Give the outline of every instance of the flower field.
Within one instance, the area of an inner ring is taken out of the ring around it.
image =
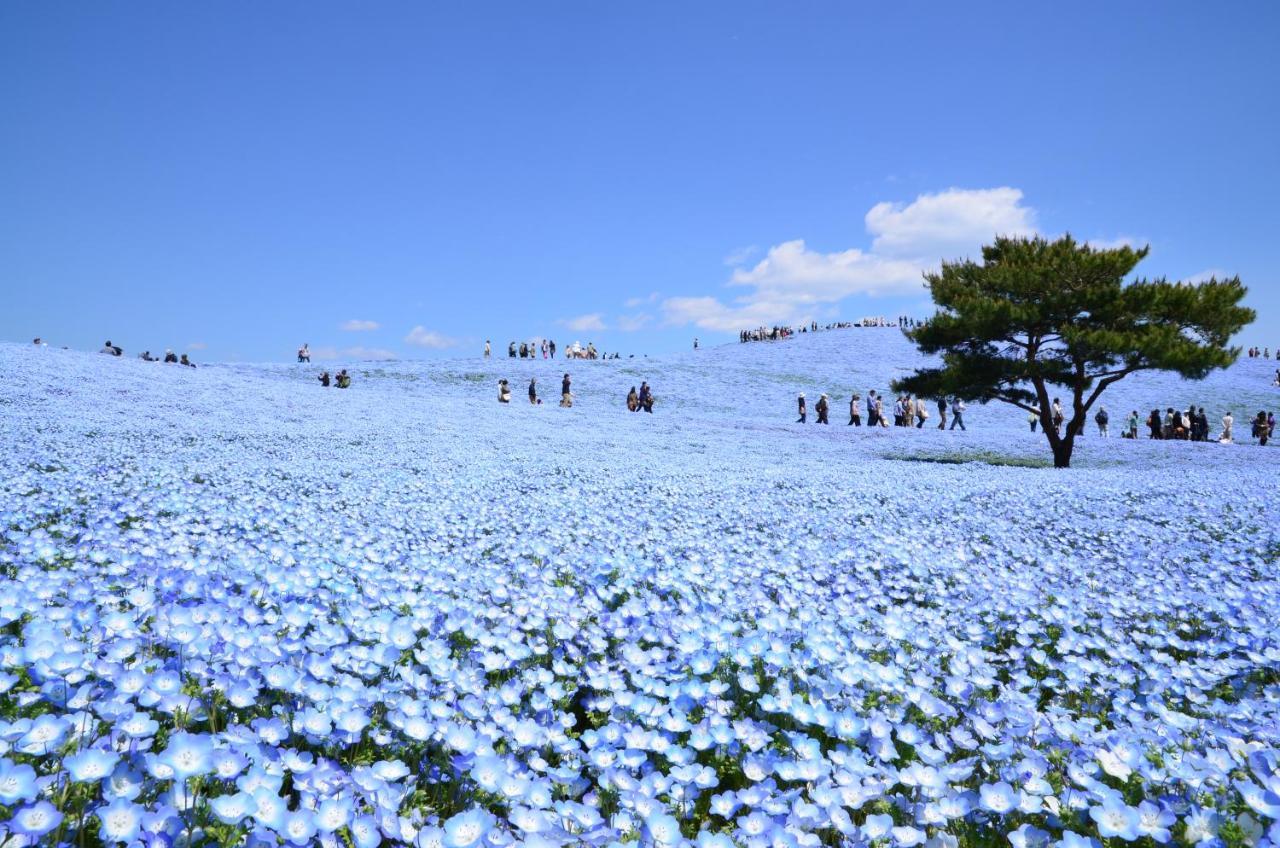
[[[0,845],[578,846],[620,844],[726,846],[1232,846],[1280,844],[1280,450],[1249,443],[1247,417],[1280,405],[1268,362],[1246,361],[1197,385],[1159,376],[1134,377],[1105,394],[1114,432],[1129,409],[1204,404],[1214,425],[1228,407],[1237,417],[1237,445],[1082,439],[1073,470],[1046,470],[1047,446],[1015,409],[971,407],[967,432],[845,428],[842,398],[887,384],[919,362],[896,330],[849,331],[658,358],[577,363],[494,360],[354,364],[351,390],[320,389],[314,366],[234,365],[187,368],[2,344],[0,349]],[[831,392],[833,427],[792,425],[795,392]],[[656,414],[627,414],[621,400],[642,378],[655,386]],[[564,368],[574,373],[575,408],[554,405]],[[539,408],[522,401],[531,375],[549,400]],[[496,378],[511,379],[516,403],[496,404]]]

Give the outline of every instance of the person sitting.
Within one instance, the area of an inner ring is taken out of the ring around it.
[[[100,353],[119,357],[123,353],[122,349],[118,346],[113,345],[111,341],[108,340],[104,343],[104,347],[100,350]]]
[[[328,371],[325,371],[317,378],[322,386],[323,387],[330,387],[331,383],[331,379],[330,375]]]
[[[36,337],[33,341],[33,345],[37,346],[41,346],[44,344],[41,337]]]
[[[351,384],[351,379],[345,368],[338,372],[335,379],[336,388],[344,389],[349,388]]]
[[[501,379],[497,382],[499,383],[498,401],[505,404],[510,402],[510,391],[507,379]]]
[[[164,358],[164,363],[178,363],[178,358],[175,353],[171,350],[166,350]]]
[[[151,362],[157,361],[156,358],[151,356],[149,350],[142,352],[139,356],[139,358],[144,361]]]
[[[636,412],[639,408],[639,402],[636,388],[632,386],[626,398],[626,406],[629,411]]]
[[[188,355],[184,353],[181,355],[180,364],[186,366],[194,368],[196,367],[194,363],[190,361]]]

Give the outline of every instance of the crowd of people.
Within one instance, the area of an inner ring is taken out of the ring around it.
[[[539,341],[517,343],[513,341],[508,344],[508,358],[531,359],[556,359],[557,347],[555,340],[543,339]],[[589,343],[584,347],[577,341],[562,351],[563,358],[581,360],[609,360],[622,358],[621,353],[604,353],[597,350],[593,343]],[[487,359],[492,356],[492,347],[490,339],[485,341],[483,357]]]
[[[889,408],[892,419],[892,426],[922,429],[931,416],[929,401],[909,395],[899,395]],[[954,429],[958,426],[963,431],[967,429],[964,420],[965,402],[958,398],[939,398],[931,404],[936,407],[939,421],[936,429]],[[865,401],[866,407],[866,426],[888,428],[890,419],[885,407],[885,394],[870,390]],[[862,427],[863,397],[855,392],[850,396],[848,426]],[[815,404],[816,423],[829,424],[829,396],[823,393]],[[808,414],[805,394],[801,392],[797,397],[798,423],[807,423]],[[948,427],[948,413],[950,413],[950,427]]]
[[[138,355],[139,359],[149,362],[161,362],[180,365],[195,368],[196,366],[185,353],[179,356],[171,350],[167,350],[162,358],[153,356],[148,349]],[[107,340],[99,351],[100,354],[122,357],[124,352],[121,347]],[[36,338],[33,343],[37,345],[43,345],[42,339]]]
[[[331,385],[337,388],[344,389],[349,388],[351,384],[351,379],[346,369],[342,369],[335,375],[331,376],[327,370],[317,377],[322,387],[330,387]]]
[[[828,330],[879,327],[897,327],[908,329],[925,326],[928,321],[899,315],[896,319],[889,319],[882,316],[864,318],[855,322],[837,322],[821,325],[815,321],[802,325],[797,329],[788,325],[763,326],[752,329],[739,331],[739,343],[761,341],[775,341],[785,339],[798,334],[805,334]]]
[[[1121,438],[1138,439],[1141,426],[1146,426],[1149,439],[1231,443],[1234,439],[1234,416],[1229,410],[1222,418],[1220,429],[1216,439],[1211,437],[1211,425],[1204,406],[1191,405],[1184,411],[1169,406],[1163,413],[1157,408],[1151,410],[1144,421],[1136,409],[1129,413],[1120,432]],[[1264,446],[1272,435],[1274,428],[1274,414],[1261,411],[1252,420],[1251,436]],[[1093,417],[1100,437],[1109,437],[1110,415],[1105,406],[1100,406]],[[1065,415],[1060,399],[1055,398],[1051,406],[1050,423],[1061,435],[1065,422]],[[1027,416],[1030,429],[1034,433],[1040,422],[1040,411],[1034,407]],[[1082,426],[1078,435],[1084,435]]]
[[[632,386],[625,400],[626,408],[632,412],[644,411],[652,414],[655,401],[651,388],[647,381],[643,381],[638,389]],[[574,405],[574,398],[571,375],[567,372],[562,376],[559,407],[570,408]],[[498,382],[498,403],[509,404],[512,397],[510,382],[502,377]],[[532,405],[542,405],[543,401],[539,396],[536,377],[531,377],[527,389],[528,402]]]
[[[1247,352],[1248,358],[1261,358],[1270,359],[1271,357],[1270,347],[1262,348],[1261,349],[1255,346],[1248,348]],[[1280,347],[1277,350],[1277,359],[1280,359]]]

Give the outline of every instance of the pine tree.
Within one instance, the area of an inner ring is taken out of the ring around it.
[[[1052,241],[1041,238],[998,238],[983,250],[983,261],[947,262],[925,277],[939,312],[925,325],[907,333],[924,354],[941,354],[942,367],[923,369],[893,385],[895,391],[935,397],[953,396],[972,401],[1001,401],[1038,415],[1058,468],[1069,467],[1075,437],[1083,431],[1090,408],[1110,385],[1139,370],[1167,370],[1195,380],[1235,361],[1241,349],[1228,346],[1231,338],[1256,317],[1254,311],[1239,305],[1247,290],[1236,277],[1193,284],[1162,279],[1124,282],[1150,248],[1095,249],[1068,236]],[[1060,386],[1071,396],[1064,433],[1052,426],[1050,386]]]

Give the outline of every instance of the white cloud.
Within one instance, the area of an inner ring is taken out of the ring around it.
[[[649,324],[653,317],[647,313],[636,313],[619,316],[616,323],[619,330],[626,332],[632,332],[640,330]]]
[[[975,250],[995,236],[1026,236],[1036,233],[1034,210],[1021,204],[1023,193],[1015,188],[1001,187],[990,189],[969,190],[953,188],[934,194],[922,194],[909,204],[882,202],[875,205],[865,216],[866,229],[873,236],[872,251],[878,254],[933,260],[957,258]]]
[[[607,328],[600,313],[591,313],[568,319],[564,319],[560,323],[571,330],[580,332],[595,331],[602,331]]]
[[[387,349],[356,346],[339,349],[331,346],[322,346],[311,350],[312,359],[324,361],[343,359],[348,360],[388,360],[399,358],[395,352]]]
[[[1196,284],[1206,282],[1212,279],[1222,280],[1231,279],[1235,275],[1223,269],[1214,267],[1205,269],[1184,279],[1184,282]]]
[[[1148,240],[1137,237],[1125,235],[1121,235],[1113,238],[1092,238],[1085,241],[1089,246],[1097,250],[1107,250],[1116,249],[1124,247],[1139,248],[1148,244]]]
[[[409,344],[430,349],[445,349],[457,345],[457,340],[445,336],[435,331],[430,331],[419,325],[413,328],[403,341]]]
[[[759,254],[760,248],[755,245],[744,246],[732,250],[724,259],[724,264],[732,267],[736,267],[745,264]]]
[[[200,351],[207,349],[207,344],[203,342],[193,342],[187,345],[188,350]]]
[[[866,231],[873,237],[871,250],[855,248],[831,252],[812,251],[801,238],[774,245],[754,267],[735,267],[727,285],[749,290],[727,304],[714,297],[671,297],[661,303],[667,325],[694,324],[708,330],[729,331],[778,323],[795,323],[830,314],[833,305],[851,296],[896,296],[922,292],[924,271],[937,267],[942,259],[974,255],[997,235],[1033,235],[1035,231],[1035,210],[1022,204],[1022,191],[1011,187],[978,190],[952,189],[933,194],[922,194],[909,203],[877,203],[865,216]]]
[[[634,297],[627,300],[624,304],[625,308],[632,309],[647,304],[652,304],[657,302],[660,296],[659,292],[654,292],[644,297]]]
[[[353,332],[374,331],[380,328],[380,323],[371,320],[351,319],[340,325],[341,331]]]

